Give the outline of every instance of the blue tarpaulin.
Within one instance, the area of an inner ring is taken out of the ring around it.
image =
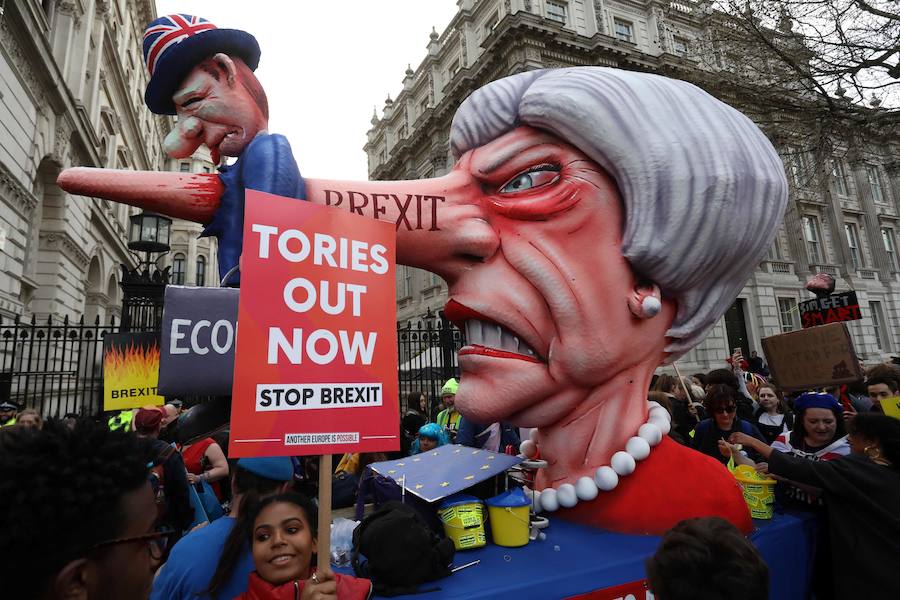
[[[462,570],[442,580],[423,585],[425,589],[439,586],[441,590],[422,595],[401,596],[412,599],[445,600],[513,598],[519,600],[564,598],[645,579],[644,561],[654,553],[660,541],[660,537],[617,534],[570,523],[551,516],[551,523],[545,540],[532,542],[522,548],[506,548],[489,544],[485,547],[456,553],[454,564],[461,565],[480,559],[480,564]],[[755,521],[756,529],[750,537],[768,564],[770,571],[770,600],[794,600],[807,597],[809,585],[815,539],[815,519],[810,513],[776,514],[772,521]]]

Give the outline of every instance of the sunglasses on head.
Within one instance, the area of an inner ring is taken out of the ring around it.
[[[736,411],[736,405],[728,405],[726,406],[720,406],[714,409],[714,413],[727,414],[732,413]]]

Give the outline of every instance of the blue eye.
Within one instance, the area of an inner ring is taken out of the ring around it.
[[[517,175],[500,189],[500,193],[506,194],[522,192],[553,183],[559,178],[559,167],[547,165],[542,165]]]

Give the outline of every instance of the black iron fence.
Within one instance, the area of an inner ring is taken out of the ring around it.
[[[103,337],[121,330],[113,317],[108,324],[102,324],[98,316],[93,323],[86,323],[83,317],[76,322],[66,318],[59,320],[52,318],[22,320],[18,317],[11,322],[0,321],[0,401],[11,401],[22,407],[34,408],[46,417],[60,417],[68,413],[91,415],[101,412],[103,395],[102,371]]]
[[[401,398],[401,410],[405,410],[407,396],[414,391],[426,393],[433,409],[440,400],[440,389],[450,377],[460,377],[457,359],[458,350],[465,344],[464,333],[445,320],[439,320],[432,324],[402,327],[397,329],[399,368],[398,366],[399,387]]]
[[[123,331],[154,331],[151,320],[143,327],[135,327],[137,319],[133,320],[130,327],[112,318],[109,323],[102,324],[98,316],[92,323],[81,318],[77,320],[32,317],[28,319],[0,320],[0,401],[12,401],[21,408],[34,408],[46,417],[61,417],[68,413],[95,415],[103,411],[103,341],[106,335]],[[446,321],[438,321],[432,325],[398,328],[399,387],[404,410],[407,396],[412,392],[424,392],[435,407],[440,398],[440,389],[447,379],[460,376],[456,352],[465,344],[462,332]],[[200,398],[182,398],[187,405],[204,400]]]

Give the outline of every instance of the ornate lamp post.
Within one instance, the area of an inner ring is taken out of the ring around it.
[[[169,267],[162,270],[156,268],[156,259],[151,256],[155,254],[164,254],[170,250],[169,244],[172,220],[167,217],[151,213],[141,212],[130,217],[128,248],[134,253],[144,255],[139,259],[137,268],[130,268],[126,265],[122,265],[123,272],[121,286],[123,291],[122,330],[141,329],[151,330],[158,329],[161,323],[165,288],[169,280]]]

